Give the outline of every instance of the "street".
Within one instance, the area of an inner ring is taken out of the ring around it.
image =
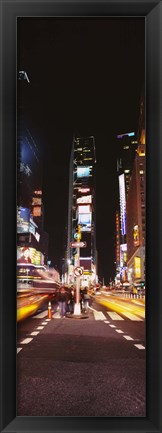
[[[47,309],[38,310],[33,316],[19,323],[17,333],[17,416],[23,416],[137,416],[145,416],[145,345],[144,338],[145,332],[144,309],[143,300],[126,300],[111,296],[96,296],[89,309],[88,318],[83,320],[68,317],[60,319],[58,310],[53,315],[52,320],[48,319],[48,313]],[[119,314],[119,303],[123,304]]]

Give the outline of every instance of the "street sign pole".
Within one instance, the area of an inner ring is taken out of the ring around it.
[[[78,276],[76,276],[76,302],[74,306],[74,315],[79,315],[81,314],[80,297],[80,275]],[[77,247],[78,264],[77,265],[79,268],[80,264],[80,247]]]

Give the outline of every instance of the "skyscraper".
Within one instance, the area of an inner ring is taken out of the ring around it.
[[[135,158],[134,163],[130,184],[127,200],[127,259],[128,271],[130,282],[137,285],[145,281],[145,191],[146,169],[145,170],[146,163],[145,150],[146,146],[145,137],[145,115],[144,94],[142,94],[140,104],[140,111],[138,133],[138,145],[137,154]]]
[[[83,269],[83,284],[89,284],[96,280],[96,233],[95,210],[95,165],[96,161],[95,150],[95,141],[93,136],[88,137],[74,137],[72,147],[70,162],[69,191],[68,225],[68,241],[67,250],[68,272],[68,282],[74,282],[74,275],[73,271],[78,259],[76,249],[71,247],[71,242],[75,240],[78,227],[81,233],[81,241],[85,242],[86,247],[80,249],[80,265]]]

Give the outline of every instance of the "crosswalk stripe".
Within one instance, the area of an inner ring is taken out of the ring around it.
[[[36,336],[39,334],[39,331],[34,331],[29,335]]]
[[[141,349],[145,349],[145,347],[143,345],[139,344],[134,344],[134,346],[141,350]]]
[[[59,312],[55,312],[57,313],[54,313],[52,317],[55,319],[60,319],[60,315]]]
[[[128,318],[133,321],[142,321],[143,319],[138,317],[131,313],[127,312],[122,312],[122,314]]]
[[[48,315],[48,310],[44,311],[40,313],[35,316],[32,317],[35,319],[43,318]]]
[[[19,353],[22,349],[23,348],[17,348],[17,353]]]
[[[107,313],[110,317],[112,320],[124,320],[120,315],[115,312],[107,312]]]
[[[133,338],[127,335],[122,336],[127,340],[133,340]]]
[[[22,341],[21,340],[21,344],[27,344],[33,340],[33,338],[27,338]]]
[[[93,311],[93,313],[96,321],[97,320],[106,320],[106,319],[105,315],[101,312],[97,311]]]

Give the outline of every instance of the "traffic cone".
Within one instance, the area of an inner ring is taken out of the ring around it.
[[[48,305],[48,319],[52,319],[52,310],[51,303],[49,300]]]

